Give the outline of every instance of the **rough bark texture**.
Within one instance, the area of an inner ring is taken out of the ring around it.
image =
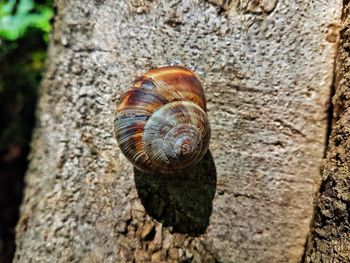
[[[336,63],[335,94],[333,101],[334,109],[332,131],[327,152],[327,156],[322,165],[320,184],[321,186],[315,200],[315,212],[311,227],[305,258],[305,262],[335,262],[333,263],[349,262],[350,258],[350,154],[350,92],[349,88],[350,84],[350,63],[349,59],[350,55],[350,5],[347,0],[344,5],[339,48]]]
[[[278,1],[168,0],[95,1],[58,1],[49,57],[49,66],[42,87],[38,111],[38,122],[32,145],[31,163],[26,179],[27,186],[17,229],[17,249],[15,262],[175,262],[296,262],[301,260],[312,214],[312,197],[325,145],[327,121],[327,108],[333,76],[333,68],[341,6],[341,0],[323,1]],[[134,170],[121,154],[113,135],[114,109],[119,97],[134,78],[150,68],[169,64],[177,60],[185,66],[193,66],[199,73],[206,91],[212,132],[210,152],[198,167],[178,178],[151,177]]]

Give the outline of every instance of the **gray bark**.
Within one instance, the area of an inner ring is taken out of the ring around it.
[[[297,262],[301,260],[313,212],[313,194],[318,185],[317,178],[325,147],[327,124],[327,110],[333,78],[333,70],[341,8],[341,0],[323,1],[278,1],[168,0],[97,1],[57,1],[57,11],[49,52],[49,65],[42,86],[37,115],[37,126],[32,144],[31,163],[26,178],[26,189],[17,230],[17,249],[15,262],[175,262],[183,261],[204,262]],[[122,92],[128,88],[133,79],[150,68],[166,65],[176,60],[198,72],[205,88],[212,133],[210,152],[196,168],[178,178],[153,177],[133,170],[132,166],[122,155],[113,136],[113,122],[115,106]]]

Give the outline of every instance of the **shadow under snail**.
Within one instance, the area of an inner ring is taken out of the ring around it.
[[[206,112],[206,102],[203,88],[197,76],[190,70],[181,66],[168,66],[151,70],[135,80],[130,89],[123,94],[116,110],[115,123],[115,135],[121,150],[128,160],[141,171],[153,173],[171,174],[192,166],[199,162],[207,152],[210,138],[210,127]]]

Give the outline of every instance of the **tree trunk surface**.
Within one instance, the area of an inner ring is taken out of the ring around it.
[[[326,145],[328,114],[341,13],[341,1],[236,0],[232,1],[214,0],[176,0],[64,1],[56,1],[57,10],[49,51],[49,65],[42,85],[37,114],[37,125],[32,144],[31,162],[26,177],[26,189],[17,230],[17,249],[14,262],[267,262],[297,262],[302,259],[313,211],[313,195],[319,184],[317,180]],[[151,68],[167,65],[176,61],[195,70],[203,81],[212,133],[210,151],[201,163],[192,170],[174,178],[147,175],[134,169],[121,153],[114,137],[114,112],[120,96],[135,78]],[[343,191],[333,203],[338,209],[347,209],[348,194]],[[339,180],[349,172],[345,167],[339,170]],[[331,167],[323,170],[323,178],[332,171]],[[338,137],[333,132],[334,146]],[[336,194],[325,189],[326,195]],[[324,208],[328,216],[333,212]],[[346,133],[345,125],[339,132]]]
[[[334,109],[333,113],[332,130],[326,157],[322,164],[320,188],[315,200],[315,212],[308,241],[305,257],[305,262],[328,262],[337,263],[350,262],[350,158],[350,92],[349,88],[350,84],[350,52],[349,48],[350,44],[350,5],[349,1],[344,1],[342,25],[338,52],[336,62],[335,95],[333,99],[333,105]]]

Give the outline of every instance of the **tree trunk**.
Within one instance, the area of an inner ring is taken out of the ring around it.
[[[31,164],[26,177],[26,189],[17,230],[16,262],[267,262],[296,262],[301,261],[313,211],[313,193],[318,187],[317,179],[326,144],[328,113],[341,11],[341,1],[236,0],[232,1],[218,0],[176,0],[64,1],[56,2],[57,10],[49,52],[49,65],[41,89],[41,98],[38,106],[37,125],[32,144]],[[134,78],[151,68],[167,65],[175,61],[192,68],[199,74],[205,88],[212,133],[210,151],[201,163],[190,172],[175,178],[148,175],[137,171],[122,155],[113,136],[114,111],[120,95],[130,84]]]

